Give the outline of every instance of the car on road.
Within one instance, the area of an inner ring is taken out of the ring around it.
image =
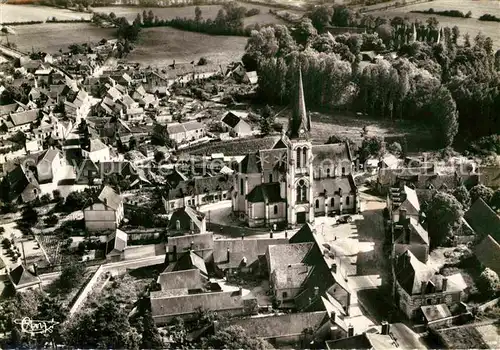
[[[335,225],[338,225],[348,223],[352,223],[353,219],[351,215],[343,215],[341,216],[334,216],[335,220]]]

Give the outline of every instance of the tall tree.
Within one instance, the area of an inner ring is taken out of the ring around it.
[[[431,200],[427,209],[426,214],[430,239],[430,244],[432,248],[447,244],[453,236],[453,230],[459,228],[461,223],[461,219],[463,216],[463,211],[462,206],[453,195],[442,192],[437,192]]]
[[[494,191],[492,189],[481,184],[480,184],[471,188],[470,192],[471,202],[473,203],[480,198],[487,204],[489,204],[493,196]]]
[[[465,209],[469,207],[471,203],[471,200],[470,195],[466,187],[462,185],[457,187],[453,190],[453,196],[461,203],[463,208]]]

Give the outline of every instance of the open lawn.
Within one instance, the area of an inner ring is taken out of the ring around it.
[[[24,51],[39,50],[51,53],[55,53],[60,49],[67,50],[68,46],[74,43],[80,44],[88,42],[97,42],[104,38],[108,39],[112,38],[116,30],[112,29],[99,28],[88,23],[46,23],[42,24],[19,26],[15,28],[17,35],[9,35],[9,41],[17,44],[19,50]],[[2,41],[6,41],[3,37]]]
[[[86,19],[91,19],[91,14],[87,13],[71,11],[69,10],[45,6],[31,5],[24,5],[2,4],[0,7],[0,23],[9,22],[42,21],[45,21],[50,18],[55,17],[59,20],[75,20],[83,18]]]
[[[198,60],[202,56],[207,58],[209,62],[215,65],[224,64],[240,59],[243,54],[247,39],[246,37],[228,36],[213,36],[205,34],[183,31],[168,27],[146,28],[141,33],[135,48],[127,58],[128,61],[159,67],[170,65],[174,59],[178,62],[190,62],[194,60]]]
[[[435,0],[435,1],[416,4],[398,8],[394,8],[381,11],[370,12],[371,15],[392,18],[396,16],[404,17],[408,16],[412,21],[417,19],[425,23],[428,18],[433,16],[437,18],[441,26],[447,26],[449,27],[458,26],[462,35],[468,32],[472,39],[480,32],[493,39],[495,49],[500,48],[500,24],[496,22],[479,21],[477,18],[486,13],[498,16],[500,16],[500,2],[497,0],[482,0],[478,1],[468,0]],[[410,11],[417,10],[427,10],[430,8],[441,11],[444,10],[458,10],[467,13],[470,9],[473,18],[460,18],[414,13],[410,13]]]
[[[195,6],[160,8],[136,7],[129,7],[113,6],[111,7],[103,7],[95,8],[94,11],[104,13],[114,12],[119,17],[125,16],[128,20],[133,21],[138,13],[142,14],[145,9],[147,13],[150,9],[160,19],[173,19],[177,17],[184,18],[194,18],[195,14]],[[260,14],[245,18],[244,22],[244,26],[256,23],[262,24],[281,23],[285,22],[270,13],[269,12],[270,7],[259,5],[240,3],[240,4],[248,9],[257,8],[260,10]],[[222,5],[206,5],[202,6],[199,6],[202,12],[202,17],[205,19],[215,19],[219,10]]]

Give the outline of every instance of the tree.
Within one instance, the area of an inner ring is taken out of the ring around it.
[[[500,189],[497,189],[494,193],[490,201],[490,204],[491,208],[497,212],[499,212],[500,210]]]
[[[462,185],[457,187],[453,190],[453,196],[461,203],[463,208],[465,209],[469,207],[471,203],[471,198],[469,193],[466,187]]]
[[[157,163],[159,163],[163,161],[164,159],[165,161],[165,156],[164,152],[160,151],[156,151],[154,155],[154,158]]]
[[[197,22],[201,22],[202,18],[202,11],[199,6],[196,6],[195,9],[195,21]]]
[[[68,292],[77,286],[82,282],[84,276],[85,270],[85,265],[77,261],[73,261],[68,264],[64,266],[59,277],[58,282],[58,287],[64,292]]]
[[[76,191],[69,193],[67,197],[66,196],[65,205],[66,209],[70,211],[79,210],[83,210],[84,206],[88,204],[89,205],[91,204],[90,199],[88,193],[80,191]]]
[[[300,44],[305,46],[311,42],[318,34],[316,29],[309,18],[304,18],[296,27],[293,33],[293,37],[295,38],[296,42]]]
[[[271,349],[272,347],[269,343],[261,339],[247,335],[244,329],[240,326],[229,326],[219,331],[204,341],[202,348],[223,349],[241,349],[258,350]]]
[[[52,192],[53,198],[55,202],[59,202],[62,198],[61,193],[58,189],[54,189]]]
[[[500,287],[500,280],[498,275],[492,270],[488,268],[485,268],[478,278],[477,283],[477,287],[480,292],[484,296],[488,298],[494,298]]]
[[[129,150],[135,150],[137,146],[137,142],[136,138],[132,136],[129,141]]]
[[[142,333],[142,341],[141,348],[146,349],[162,349],[164,346],[160,335],[152,317],[151,311],[147,310],[143,316]]]
[[[460,221],[463,216],[463,210],[462,206],[454,196],[443,192],[437,192],[431,200],[426,211],[426,214],[431,247],[437,247],[448,243],[448,241],[453,237],[453,230],[460,227],[461,221]]]
[[[37,318],[41,320],[53,320],[59,323],[54,326],[50,335],[54,344],[60,344],[63,342],[62,333],[62,324],[66,319],[67,311],[61,301],[55,298],[50,297],[46,294],[41,300],[38,306],[38,314]]]
[[[321,33],[325,28],[325,27],[329,25],[331,18],[333,14],[333,10],[330,6],[326,5],[322,5],[314,8],[308,15],[317,31]]]
[[[437,140],[438,146],[442,148],[450,147],[452,145],[454,138],[458,132],[458,114],[455,102],[449,90],[442,86],[433,96],[433,99],[430,104],[430,110],[432,118],[435,122],[435,126],[434,130],[435,134],[435,140]]]
[[[266,105],[261,112],[261,115],[259,121],[261,132],[262,134],[267,135],[271,132],[274,121],[274,113],[270,106]]]
[[[175,141],[171,139],[170,139],[166,126],[160,125],[161,124],[156,124],[153,129],[151,140],[151,144],[155,145],[173,147],[175,146]]]
[[[472,187],[470,191],[471,203],[473,203],[480,198],[487,204],[489,204],[492,198],[494,193],[492,189],[481,184]]]
[[[375,156],[379,157],[384,153],[385,149],[384,142],[382,138],[377,136],[370,137],[364,137],[360,150],[360,154],[362,162],[366,161],[370,156]]]
[[[32,205],[28,204],[22,211],[21,220],[27,226],[32,226],[37,223],[38,219],[38,212],[34,209]]]

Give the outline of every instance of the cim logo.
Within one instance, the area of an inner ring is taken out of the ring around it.
[[[52,333],[53,327],[60,323],[53,320],[49,321],[41,320],[32,320],[28,317],[24,317],[22,320],[17,319],[13,323],[21,325],[21,331],[24,333],[28,333],[33,336],[36,334],[43,334]]]

